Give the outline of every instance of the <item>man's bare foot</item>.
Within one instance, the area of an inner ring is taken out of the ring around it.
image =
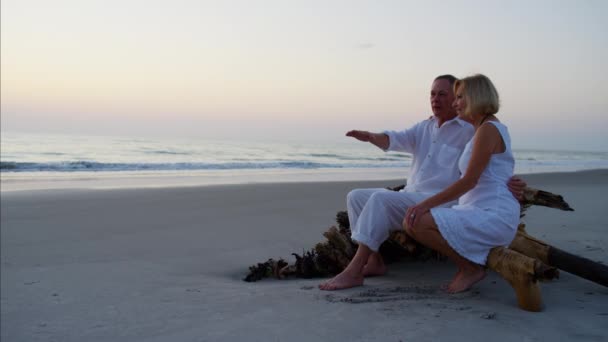
[[[381,276],[387,273],[387,268],[383,261],[381,256],[378,254],[374,254],[368,259],[367,263],[363,269],[362,274],[365,277]]]
[[[460,271],[449,285],[447,289],[447,292],[452,294],[466,291],[472,287],[475,284],[480,281],[485,277],[486,273],[484,267],[476,267],[469,269]]]
[[[362,274],[355,275],[348,272],[344,271],[328,281],[319,285],[319,289],[327,291],[340,290],[363,285],[364,278]]]

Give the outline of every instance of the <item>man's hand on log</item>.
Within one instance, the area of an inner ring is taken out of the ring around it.
[[[521,202],[524,198],[523,197],[525,187],[526,188],[527,184],[524,180],[517,176],[513,176],[508,182],[507,184],[509,189],[512,194],[517,200]]]

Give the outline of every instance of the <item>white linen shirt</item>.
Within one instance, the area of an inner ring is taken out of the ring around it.
[[[467,142],[471,140],[474,134],[474,129],[472,125],[458,118],[447,121],[439,128],[437,118],[433,117],[417,124],[410,128],[403,131],[383,131],[389,138],[389,147],[385,151],[395,151],[411,153],[413,157],[412,164],[405,191],[426,193],[432,195],[443,190],[460,178],[460,173],[458,167],[458,161]]]

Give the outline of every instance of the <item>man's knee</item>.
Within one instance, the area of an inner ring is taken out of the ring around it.
[[[391,199],[394,198],[395,192],[385,191],[377,191],[372,194],[369,198],[370,203],[375,203],[383,205],[389,203],[390,203]]]
[[[358,205],[356,204],[362,205],[366,202],[367,202],[370,196],[370,189],[354,189],[349,192],[346,197],[348,206],[349,205]]]
[[[359,196],[359,195],[361,191],[360,189],[355,189],[348,192],[346,199],[347,197],[347,203],[350,204],[355,202]]]

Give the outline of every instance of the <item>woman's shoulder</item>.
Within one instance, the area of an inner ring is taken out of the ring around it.
[[[480,129],[483,128],[501,136],[505,134],[508,134],[508,127],[504,124],[501,122],[497,120],[490,120],[485,123],[481,125]],[[483,127],[486,126],[485,128]]]
[[[484,144],[488,143],[495,142],[502,140],[502,131],[501,133],[502,128],[499,128],[499,125],[503,125],[500,122],[492,120],[493,121],[487,121],[482,124],[477,130],[475,135],[477,140],[484,142]]]
[[[508,145],[510,145],[510,136],[508,132],[507,126],[496,120],[492,120],[482,124],[478,129],[479,138],[482,144],[488,146],[496,146],[499,150],[492,153],[502,153],[506,150]]]
[[[500,134],[500,130],[507,127],[499,121],[497,120],[489,120],[485,122],[480,126],[479,125],[478,131],[479,133],[492,134]]]

